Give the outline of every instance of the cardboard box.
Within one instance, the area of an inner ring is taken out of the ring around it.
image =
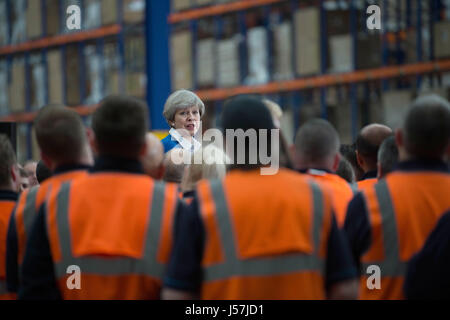
[[[120,57],[118,51],[118,47],[117,43],[114,42],[110,43],[106,43],[104,46],[103,62],[103,66],[105,74],[105,80],[104,89],[105,95],[115,94],[119,94],[121,92],[120,87],[120,75],[119,71],[120,67]]]
[[[209,86],[214,85],[215,81],[215,41],[212,37],[208,39],[198,40],[197,45],[196,55],[197,77],[197,86]]]
[[[134,36],[132,37],[127,37],[125,41],[125,65],[126,69],[130,69],[136,71],[142,71],[145,67],[146,55],[145,44],[145,40],[144,36]]]
[[[17,44],[26,41],[26,36],[27,31],[26,27],[27,21],[26,6],[26,0],[16,0],[9,3],[13,4],[11,6],[10,24],[11,22],[11,44]]]
[[[46,9],[46,32],[48,36],[52,36],[60,33],[61,28],[60,27],[60,12],[59,14],[60,1],[58,0],[47,0],[45,1]]]
[[[381,40],[379,34],[359,34],[357,40],[356,69],[364,69],[377,68],[381,66],[382,59],[381,44]]]
[[[406,112],[410,105],[412,101],[412,95],[410,90],[394,90],[385,92],[382,97],[383,112],[383,119],[385,124],[393,129],[400,127],[404,118]]]
[[[434,52],[436,58],[442,58],[450,56],[450,21],[442,21],[434,24]]]
[[[85,0],[84,5],[84,16],[82,19],[82,25],[83,23],[85,29],[92,29],[97,28],[101,26],[102,11],[101,6],[102,8],[101,0]],[[112,4],[108,4],[109,6]]]
[[[9,84],[9,100],[10,108],[9,108],[12,113],[20,112],[24,112],[26,108],[25,93],[25,66],[23,58],[17,58],[12,62],[11,69],[11,76]]]
[[[145,73],[141,72],[130,72],[132,73],[128,73],[125,75],[126,89],[126,94],[129,95],[141,98],[145,98],[146,94],[146,88],[147,78]]]
[[[45,67],[42,60],[42,56],[39,54],[30,56],[30,63],[28,67],[29,76],[30,84],[29,82],[30,90],[30,106],[31,110],[37,110],[45,105],[46,86],[45,79]]]
[[[294,72],[292,64],[293,60],[292,55],[292,23],[288,21],[282,23],[275,26],[274,33],[274,79],[277,81],[288,80],[293,78]]]
[[[172,0],[171,3],[171,11],[179,11],[187,9],[191,7],[191,5],[190,0]]]
[[[350,34],[344,35],[334,35],[329,38],[329,60],[330,58],[329,67],[329,72],[336,73],[344,72],[348,72],[353,70],[352,48],[352,38]]]
[[[145,0],[122,0],[123,2],[123,21],[126,23],[138,23],[143,21],[145,16]]]
[[[0,46],[3,46],[8,44],[9,40],[9,28],[8,21],[7,8],[7,4],[6,0],[0,0]]]
[[[101,17],[102,25],[105,25],[114,24],[118,22],[118,9],[117,0],[102,0],[101,9]]]
[[[84,48],[85,73],[85,93],[84,104],[89,105],[99,103],[103,96],[102,91],[103,86],[102,71],[102,58],[96,51],[96,45],[89,45]]]
[[[43,0],[31,0],[33,1],[28,1],[26,13],[26,20],[27,39],[34,39],[42,36],[43,33],[42,26],[41,1]]]
[[[70,106],[77,106],[81,104],[80,79],[80,74],[79,72],[80,68],[80,64],[78,50],[78,46],[76,45],[66,46],[65,55],[65,65],[66,93],[66,104]]]
[[[62,55],[60,49],[56,49],[47,52],[47,65],[48,71],[48,97],[49,103],[54,104],[61,104],[64,102],[63,93],[63,83],[62,60]]]
[[[229,39],[218,41],[218,49],[217,53],[218,57],[218,87],[229,87],[238,86],[240,83],[240,67],[238,45],[238,40],[234,37]]]
[[[171,40],[171,62],[172,84],[172,90],[184,89],[188,89],[193,87],[192,78],[192,35],[190,31],[181,31],[183,32],[178,32],[172,35]]]
[[[267,45],[268,37],[267,32],[265,27],[255,27],[248,30],[247,35],[248,68],[248,75],[245,80],[245,84],[250,85],[255,85],[267,83],[270,79],[268,61],[269,60],[268,53],[268,43]]]
[[[319,9],[312,7],[297,10],[294,15],[294,21],[296,32],[296,37],[295,41],[296,49],[296,70],[298,74],[303,75],[318,73],[320,72],[320,26],[319,24],[320,20]]]

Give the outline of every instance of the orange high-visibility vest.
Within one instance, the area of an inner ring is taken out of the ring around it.
[[[371,244],[367,252],[361,257],[362,269],[362,274],[360,286],[360,299],[403,299],[403,285],[406,267],[409,260],[415,253],[419,251],[442,214],[450,208],[450,174],[435,172],[403,172],[397,171],[391,173],[384,179],[379,181],[374,187],[363,190],[363,195],[365,200],[371,227]],[[367,280],[374,271],[367,273],[367,268],[372,265],[379,266],[381,273],[381,289],[368,289]]]
[[[345,220],[347,209],[349,203],[352,199],[354,195],[354,191],[349,183],[338,175],[325,172],[326,171],[311,169],[307,171],[307,174],[311,176],[320,183],[322,183],[331,190],[333,207],[334,207],[336,219],[339,227],[343,227]]]
[[[21,195],[18,201],[17,207],[14,214],[16,225],[16,231],[18,243],[18,265],[20,270],[24,257],[27,238],[31,230],[32,225],[40,207],[45,200],[46,196],[51,188],[58,188],[62,183],[74,180],[74,179],[86,176],[89,173],[85,170],[76,170],[59,174],[51,177],[43,182],[40,186],[36,186],[31,189],[25,190]]]
[[[6,246],[7,232],[10,218],[16,204],[16,202],[11,200],[4,200],[0,202],[0,300],[11,300],[16,298],[16,295],[8,292],[7,288],[6,279]]]
[[[328,240],[332,220],[331,195],[320,187],[309,177],[282,168],[277,175],[262,176],[258,170],[248,171],[234,170],[225,177],[224,181],[200,182],[197,188],[200,210],[206,233],[202,266],[204,276],[201,291],[201,299],[324,299],[326,295],[324,279]]]
[[[369,188],[375,185],[378,181],[378,179],[376,178],[371,178],[363,180],[357,182],[357,186],[359,191],[360,191],[366,188]]]
[[[96,173],[62,185],[57,193],[52,191],[47,202],[47,231],[58,285],[63,299],[98,299],[102,300],[125,299],[159,299],[163,273],[171,251],[173,218],[178,199],[176,185],[157,182],[143,175],[120,173]],[[80,283],[81,289],[70,289],[68,284],[71,280],[66,268],[73,265],[79,267],[81,272]]]

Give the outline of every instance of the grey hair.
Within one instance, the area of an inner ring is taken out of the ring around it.
[[[185,89],[181,89],[172,93],[168,98],[164,106],[163,115],[168,122],[174,120],[174,117],[177,110],[191,107],[195,106],[199,107],[200,117],[202,117],[205,111],[205,106],[201,99],[193,92]]]
[[[398,161],[398,149],[395,140],[395,136],[390,136],[384,140],[379,149],[378,154],[378,162],[380,165],[383,175],[384,175],[392,171],[394,167]]]

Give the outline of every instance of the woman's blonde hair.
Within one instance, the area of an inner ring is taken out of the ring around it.
[[[226,162],[227,156],[221,149],[212,144],[211,144],[195,152],[191,157],[191,164],[187,167],[181,183],[181,188],[185,191],[190,191],[194,189],[198,181],[205,179],[222,179],[226,173]],[[201,159],[201,163],[195,163],[195,159]]]

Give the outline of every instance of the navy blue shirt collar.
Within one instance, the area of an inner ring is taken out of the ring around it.
[[[17,201],[18,197],[18,194],[15,192],[7,190],[0,190],[0,201]]]
[[[141,163],[138,160],[134,159],[116,157],[108,156],[100,156],[96,159],[94,167],[91,170],[91,172],[122,172],[140,174],[144,174]]]
[[[62,174],[67,172],[79,170],[89,170],[90,168],[90,166],[79,164],[73,164],[71,165],[62,165],[57,167],[53,172],[54,175],[58,174]]]
[[[414,159],[412,160],[404,161],[397,164],[394,170],[405,171],[430,171],[445,172],[449,173],[450,172],[448,164],[438,159]]]
[[[365,173],[363,174],[365,175],[363,175],[361,180],[371,179],[373,178],[377,178],[377,170],[372,170],[370,171],[369,171]]]

